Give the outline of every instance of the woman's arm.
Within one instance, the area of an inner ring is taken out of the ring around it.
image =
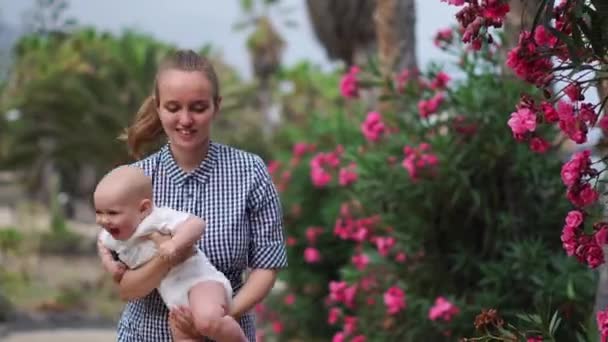
[[[245,283],[233,299],[233,302],[230,314],[233,317],[238,320],[241,316],[249,311],[266,297],[274,285],[277,277],[277,269],[253,269],[249,275]]]
[[[118,283],[119,295],[122,300],[128,301],[144,297],[150,293],[159,286],[161,281],[173,266],[180,263],[192,255],[195,252],[191,249],[178,254],[177,258],[169,260],[156,256],[148,262],[135,270],[126,270]],[[172,238],[168,235],[162,235],[158,233],[154,233],[148,236],[157,246]]]

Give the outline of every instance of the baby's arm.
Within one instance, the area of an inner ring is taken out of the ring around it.
[[[199,239],[200,240],[203,234],[205,226],[205,221],[197,216],[191,215],[186,220],[175,227],[174,233],[172,239],[161,244],[159,248],[159,254],[165,258],[173,258],[177,253],[182,253],[187,249],[191,249]]]

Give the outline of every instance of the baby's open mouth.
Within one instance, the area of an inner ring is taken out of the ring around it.
[[[108,228],[108,232],[112,235],[115,236],[119,234],[120,232],[121,231],[117,228]]]

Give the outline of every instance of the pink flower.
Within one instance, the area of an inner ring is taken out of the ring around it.
[[[417,181],[420,173],[420,171],[429,170],[431,174],[435,174],[436,168],[440,160],[433,154],[425,152],[430,151],[430,144],[422,143],[417,147],[405,146],[403,150],[406,158],[403,160],[402,165],[408,172],[412,181]]]
[[[605,226],[595,232],[593,236],[595,241],[597,245],[601,247],[605,244],[606,244],[608,237],[608,227]]]
[[[509,125],[514,135],[522,135],[529,131],[530,132],[534,132],[536,128],[536,116],[530,109],[526,108],[520,108],[516,112],[512,112],[511,117],[508,121],[508,125]]]
[[[418,102],[418,108],[421,118],[428,118],[432,114],[436,113],[439,107],[444,101],[444,97],[442,93],[439,93],[427,100],[422,100]]]
[[[344,304],[349,308],[353,308],[355,304],[355,302],[357,291],[357,285],[353,285],[349,287],[347,287],[344,291]]]
[[[445,73],[445,72],[442,71],[437,74],[435,79],[432,81],[431,85],[431,89],[436,90],[445,89],[447,85],[447,83],[451,80],[450,76]]]
[[[598,311],[596,318],[598,329],[601,335],[602,341],[603,342],[605,342],[608,338],[608,309],[603,310],[605,311]]]
[[[499,1],[486,1],[486,7],[483,12],[485,18],[495,21],[502,21],[510,9],[508,3],[503,3]]]
[[[343,76],[340,81],[340,92],[343,97],[348,98],[357,98],[359,95],[359,87],[358,83],[357,76],[360,70],[357,66],[353,66],[348,70],[350,71]]]
[[[340,302],[344,301],[344,292],[348,285],[346,282],[342,281],[330,281],[329,286],[329,297],[332,302]]]
[[[581,211],[577,210],[571,210],[567,215],[566,220],[565,218],[566,225],[576,228],[577,228],[583,223],[584,217],[583,213]]]
[[[357,324],[357,318],[353,316],[345,316],[344,319],[344,323],[343,330],[346,335],[350,335],[356,330]]]
[[[588,128],[586,124],[579,118],[575,117],[575,109],[573,105],[565,101],[560,101],[557,106],[557,110],[559,118],[559,128],[572,140],[577,143],[581,144],[587,141],[587,134]]]
[[[358,177],[358,175],[356,171],[356,164],[352,163],[348,166],[340,169],[339,174],[339,184],[342,186],[347,186],[352,184],[357,181]]]
[[[567,191],[567,197],[569,201],[573,204],[578,207],[585,207],[590,205],[594,203],[598,200],[599,196],[598,192],[592,188],[588,183],[581,186],[570,187]]]
[[[314,167],[312,168],[311,169],[311,178],[312,182],[315,187],[322,188],[326,186],[331,182],[332,176],[322,168],[318,167]]]
[[[543,113],[545,121],[548,123],[554,123],[559,121],[559,116],[557,112],[552,104],[547,102],[542,102],[540,108]]]
[[[594,105],[590,103],[581,103],[579,109],[579,119],[585,123],[591,125],[595,125],[598,116],[595,111]]]
[[[297,239],[295,237],[289,236],[288,238],[287,236],[286,242],[287,246],[295,246],[297,243]]]
[[[379,254],[385,257],[387,256],[390,250],[394,246],[396,242],[395,238],[391,237],[378,237],[375,239],[375,243],[378,250]]]
[[[404,252],[398,252],[395,256],[395,261],[399,263],[403,263],[407,261],[407,254]]]
[[[598,123],[599,126],[605,134],[608,132],[608,115],[603,115],[599,122]]]
[[[543,340],[542,336],[533,336],[535,337],[531,337],[527,339],[527,342],[543,342]]]
[[[565,186],[570,187],[576,184],[578,184],[584,174],[588,172],[591,163],[590,156],[591,153],[590,150],[584,150],[573,155],[570,160],[563,165],[561,171],[561,178]]]
[[[379,140],[382,135],[386,132],[386,129],[381,116],[378,112],[369,112],[366,118],[361,125],[361,130],[364,136],[367,140],[371,142],[375,142]]]
[[[387,308],[387,314],[394,315],[398,313],[402,310],[406,308],[405,294],[401,288],[394,286],[387,290],[384,294],[383,299],[384,297],[384,303]]]
[[[328,315],[328,319],[327,321],[329,325],[335,325],[338,321],[341,315],[342,315],[342,311],[338,308],[334,308],[336,307],[330,309]]]
[[[570,100],[574,102],[580,100],[581,94],[581,90],[579,85],[575,82],[573,82],[568,85],[564,90],[564,91]]]
[[[354,307],[354,303],[357,291],[357,285],[348,286],[347,282],[339,281],[341,282],[331,281],[329,284],[329,291],[330,289],[329,298],[330,302],[343,303],[350,308]]]
[[[352,338],[351,342],[365,342],[366,340],[365,336],[363,335],[358,335]]]
[[[577,234],[578,230],[576,226],[565,225],[562,231],[561,237],[562,245],[568,256],[574,256],[578,247],[578,238]]]
[[[377,283],[376,279],[372,276],[366,276],[368,277],[363,277],[360,281],[361,288],[365,291],[369,291],[374,288],[377,284]]]
[[[451,28],[443,28],[445,29],[440,29],[436,34],[434,38],[434,45],[442,49],[448,48],[446,47],[453,42],[453,33]]]
[[[311,244],[315,244],[316,242],[317,237],[321,235],[323,233],[324,229],[321,227],[308,227],[306,230],[305,234],[309,243]]]
[[[307,247],[304,252],[304,258],[307,263],[317,263],[321,261],[321,257],[320,253],[316,248],[312,247]]]
[[[275,334],[280,334],[282,333],[284,329],[283,328],[283,324],[279,321],[274,321],[272,324],[272,328]]]
[[[441,0],[441,2],[445,2],[451,5],[460,6],[465,4],[465,0]]]
[[[280,165],[280,164],[278,161],[274,160],[272,161],[270,161],[267,166],[268,172],[272,175],[279,169]]]
[[[267,310],[266,306],[262,303],[259,303],[255,305],[254,310],[257,315],[264,315],[267,311]]]
[[[534,43],[529,31],[525,31],[520,33],[519,45],[512,49],[508,54],[506,63],[514,72],[520,78],[539,87],[543,87],[549,83],[552,78],[552,71],[553,65],[551,59],[540,54],[537,48],[538,46]]]
[[[591,268],[595,268],[604,263],[604,254],[602,248],[597,244],[595,239],[590,236],[587,235],[579,237],[579,245],[577,249],[575,254],[578,260],[586,263]]]
[[[537,45],[544,46],[552,47],[558,42],[557,37],[556,37],[547,30],[544,26],[540,25],[539,25],[535,27],[534,32],[534,39]]]
[[[530,146],[531,150],[537,153],[541,154],[546,152],[550,149],[551,145],[549,142],[539,137],[535,137],[530,140]]]
[[[345,340],[345,336],[344,332],[340,331],[335,334],[332,339],[332,342],[344,342]]]
[[[359,254],[352,256],[351,260],[352,262],[359,271],[363,271],[367,266],[369,263],[369,257],[365,254]]]
[[[289,294],[284,297],[284,301],[285,305],[290,306],[294,304],[296,300],[296,298],[294,294]]]
[[[294,144],[293,148],[293,152],[294,156],[298,158],[301,157],[307,153],[309,149],[308,145],[305,143],[302,142]]]
[[[460,310],[455,305],[448,301],[444,297],[440,297],[436,298],[434,306],[430,308],[428,316],[430,320],[436,321],[436,320],[440,319],[444,321],[448,322],[456,315],[460,313]]]

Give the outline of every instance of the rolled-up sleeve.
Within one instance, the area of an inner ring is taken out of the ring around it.
[[[255,172],[253,184],[253,188],[248,199],[248,214],[250,233],[250,238],[248,252],[248,266],[252,268],[274,269],[287,267],[287,261],[281,205],[277,190],[274,185],[263,161],[258,158],[254,166]]]

